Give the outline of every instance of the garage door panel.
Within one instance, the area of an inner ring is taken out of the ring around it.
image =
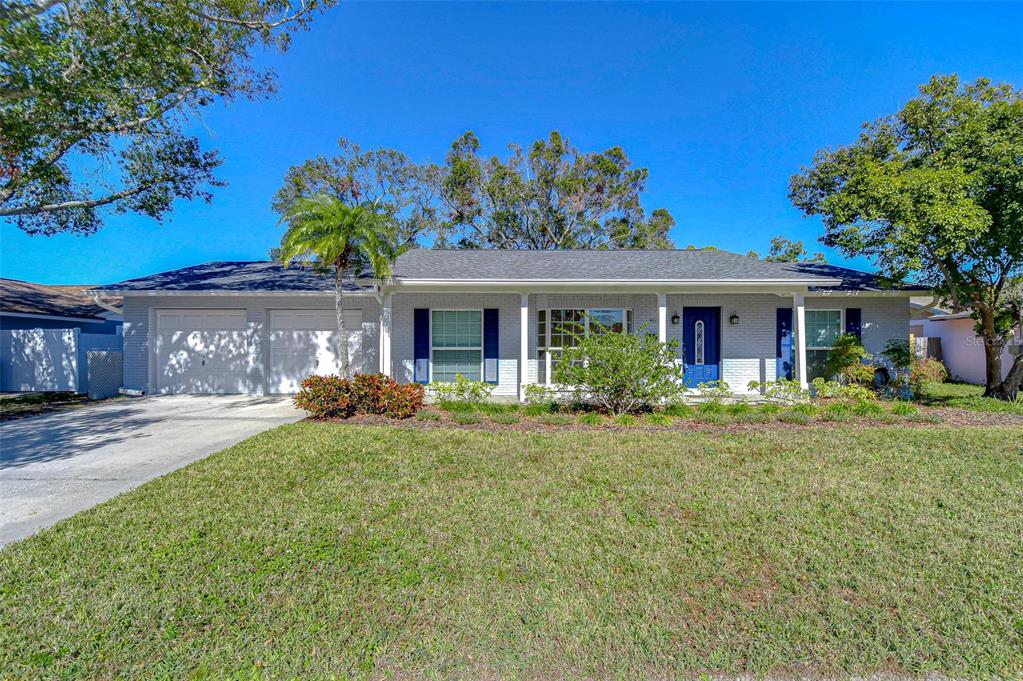
[[[271,312],[271,322],[268,379],[269,391],[275,393],[293,393],[298,391],[302,380],[310,374],[329,375],[340,373],[340,358],[337,350],[339,337],[336,325],[336,316],[334,310],[276,310]],[[345,321],[348,334],[348,349],[353,371],[362,371],[362,314],[360,310],[350,310],[345,313]]]
[[[157,362],[157,387],[160,392],[181,393],[247,393],[249,374],[252,364],[254,340],[246,330],[246,316],[244,311],[232,310],[158,311]]]

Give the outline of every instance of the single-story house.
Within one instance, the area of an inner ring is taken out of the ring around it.
[[[97,287],[86,285],[44,285],[0,277],[0,330],[43,329],[79,329],[82,333],[95,334],[115,334],[121,332],[122,316],[119,309],[121,303],[120,298],[107,295],[101,296],[102,306],[93,297],[83,292]]]
[[[955,380],[982,385],[986,383],[986,357],[982,338],[977,335],[975,329],[975,321],[970,315],[970,311],[948,312],[939,310],[937,314],[933,314],[924,319],[913,322],[911,328],[915,335],[931,339],[940,339],[941,360],[949,371],[949,375]],[[1017,354],[1023,352],[1023,326],[1016,328],[1013,339],[1004,347],[1001,359],[1003,381],[1008,374]]]
[[[748,383],[790,376],[805,383],[818,373],[832,341],[844,331],[859,334],[870,353],[879,353],[890,338],[907,339],[910,295],[920,288],[883,289],[872,274],[818,263],[772,263],[720,250],[645,250],[559,251],[443,250],[421,249],[399,256],[390,279],[355,278],[345,281],[347,341],[356,371],[385,373],[402,382],[450,381],[458,374],[495,384],[494,397],[522,398],[525,384],[550,384],[552,365],[576,332],[588,333],[602,325],[680,339],[687,385],[723,378],[737,392],[746,392]],[[124,297],[124,387],[149,393],[293,393],[307,374],[337,372],[333,279],[309,267],[268,262],[213,262],[101,287],[99,291]]]

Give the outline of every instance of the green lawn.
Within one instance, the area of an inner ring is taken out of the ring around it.
[[[1023,674],[1023,442],[1020,428],[853,428],[835,425],[796,432],[777,429],[734,434],[639,431],[528,432],[357,426],[307,422],[275,429],[99,506],[0,553],[0,677],[400,675],[534,677],[565,676],[681,676],[706,671],[792,674],[942,671],[951,675],[1012,677]]]
[[[929,383],[918,400],[925,405],[939,407],[951,407],[967,409],[978,411],[1010,413],[1023,415],[1023,399],[1013,402],[983,397],[984,386],[959,383]]]

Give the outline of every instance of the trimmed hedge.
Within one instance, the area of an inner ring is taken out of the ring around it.
[[[351,380],[337,376],[325,376],[311,375],[303,380],[301,390],[294,396],[294,404],[308,413],[313,419],[347,418],[357,413],[385,415],[391,418],[411,418],[423,407],[425,394],[423,386],[416,384],[398,384],[394,378],[378,374],[356,374]]]

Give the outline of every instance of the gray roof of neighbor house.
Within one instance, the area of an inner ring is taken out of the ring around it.
[[[5,278],[0,278],[0,312],[7,313],[97,319],[104,319],[109,311],[98,305],[83,292],[97,287],[86,285],[46,285]],[[104,295],[103,300],[115,307],[121,305],[121,299]]]
[[[699,282],[732,282],[804,284],[825,290],[871,291],[884,290],[874,275],[835,266],[810,263],[772,263],[721,250],[571,250],[549,251],[515,250],[464,250],[418,249],[403,253],[392,268],[396,281],[453,282],[579,282],[584,281],[672,283]],[[256,292],[313,292],[334,290],[332,277],[309,266],[293,265],[286,268],[279,263],[261,261],[257,262],[213,262],[113,284],[99,289],[118,292],[193,291]],[[345,280],[346,290],[366,290],[355,280]]]

